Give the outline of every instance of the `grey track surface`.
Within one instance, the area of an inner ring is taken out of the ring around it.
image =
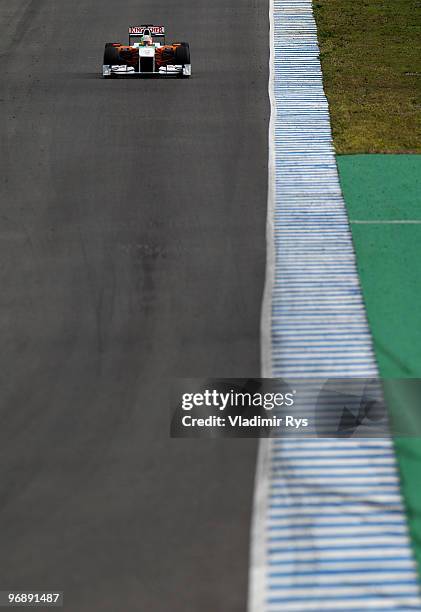
[[[248,562],[248,540],[256,444],[245,440],[170,440],[167,391],[170,376],[259,376],[259,319],[264,276],[267,158],[268,1],[262,0],[125,1],[12,0],[0,6],[1,93],[0,326],[0,589],[58,588],[65,592],[65,608],[74,611],[222,612],[245,610]],[[191,42],[194,77],[188,81],[105,81],[97,77],[105,41],[126,40],[126,26],[144,21],[167,24],[170,38]]]

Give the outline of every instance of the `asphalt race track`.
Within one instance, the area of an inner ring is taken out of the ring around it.
[[[96,0],[11,0],[0,7],[2,77],[0,84],[1,133],[0,320],[1,329],[0,442],[0,589],[55,589],[64,591],[66,611],[218,612],[246,610],[248,543],[256,444],[245,440],[170,440],[168,387],[171,376],[259,376],[259,322],[264,276],[267,181],[268,73],[268,0],[151,2]],[[104,80],[99,77],[105,41],[126,41],[127,26],[143,22],[167,25],[169,40],[187,40],[191,44],[193,79],[172,81]]]

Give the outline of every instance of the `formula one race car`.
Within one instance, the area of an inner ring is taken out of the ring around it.
[[[184,42],[180,42],[169,45],[165,44],[165,28],[161,26],[144,25],[129,27],[129,45],[123,45],[119,43],[106,43],[105,48],[103,66],[103,77],[118,77],[181,77],[188,78],[191,74],[191,68],[189,44]]]

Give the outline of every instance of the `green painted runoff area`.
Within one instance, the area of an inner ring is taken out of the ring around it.
[[[341,182],[350,221],[361,283],[380,373],[383,378],[421,378],[421,155],[371,155],[338,156],[337,160]],[[396,437],[395,442],[411,535],[419,567],[421,570],[421,437]],[[403,421],[416,433],[421,432],[421,402],[405,402],[402,394],[395,393],[395,397],[387,403],[397,430]]]

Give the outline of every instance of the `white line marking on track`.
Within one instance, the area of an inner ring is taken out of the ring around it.
[[[421,224],[421,220],[351,220],[350,223],[352,224],[375,225],[379,224],[380,225],[406,224],[417,225]]]
[[[269,0],[269,24],[270,28],[269,37],[270,41],[269,74],[268,92],[270,104],[270,117],[268,135],[268,188],[266,232],[266,273],[261,316],[261,377],[266,378],[272,377],[272,341],[271,324],[272,316],[271,311],[275,269],[275,241],[274,222],[276,173],[275,164],[275,118],[276,106],[274,96],[274,25],[273,21],[274,13],[273,0]],[[268,563],[266,544],[266,538],[262,536],[262,528],[266,522],[268,514],[271,472],[270,467],[270,459],[272,452],[272,441],[268,439],[260,439],[257,460],[250,541],[250,552],[248,606],[248,612],[257,612],[263,609],[266,593],[266,586]]]

